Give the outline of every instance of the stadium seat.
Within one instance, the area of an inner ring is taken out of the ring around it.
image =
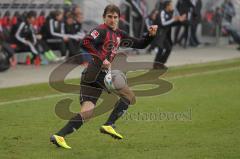
[[[7,9],[11,6],[10,3],[6,3],[2,4],[1,10],[2,9]]]
[[[33,4],[31,4],[27,7],[30,9],[36,9],[37,8],[37,4],[32,3]]]
[[[42,9],[46,8],[47,4],[38,4],[37,9]]]
[[[62,6],[62,4],[54,4],[53,7],[55,9],[60,9]]]
[[[19,7],[22,9],[26,9],[28,6],[28,4],[26,3],[21,3],[23,4]]]
[[[13,3],[10,8],[13,9],[17,9],[22,5],[18,3],[17,3]]]

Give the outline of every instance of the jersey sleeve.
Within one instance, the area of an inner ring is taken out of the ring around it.
[[[83,46],[86,50],[88,53],[96,55],[101,59],[103,58],[101,52],[100,53],[100,49],[97,48],[105,43],[104,42],[104,41],[106,33],[104,29],[101,29],[97,28],[90,31],[90,33],[85,36],[83,40]]]
[[[139,49],[143,49],[147,47],[152,41],[154,38],[153,36],[149,36],[148,34],[144,36],[142,37],[144,38],[136,38],[129,36],[126,32],[122,31],[121,32],[122,38],[121,42],[120,47],[127,47]]]
[[[19,26],[15,34],[16,39],[24,44],[28,42],[27,41],[25,38],[25,37],[22,36],[22,34],[24,27],[26,24],[25,22],[22,22]]]
[[[163,26],[171,26],[175,21],[173,17],[172,18],[168,20],[165,18],[166,12],[164,11],[162,11],[160,15],[161,16],[160,19],[161,17],[161,22]]]

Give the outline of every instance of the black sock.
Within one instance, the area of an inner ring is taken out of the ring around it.
[[[107,121],[104,125],[113,125],[116,121],[116,120],[120,118],[128,108],[130,103],[130,101],[128,99],[122,98],[115,104],[115,106]]]
[[[83,124],[83,120],[80,114],[77,114],[76,116],[69,120],[69,122],[56,134],[63,137],[70,134],[74,132],[74,130],[78,130],[81,126]]]

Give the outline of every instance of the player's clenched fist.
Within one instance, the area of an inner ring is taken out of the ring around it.
[[[149,35],[151,36],[155,36],[157,32],[158,26],[156,25],[151,25],[149,28]]]

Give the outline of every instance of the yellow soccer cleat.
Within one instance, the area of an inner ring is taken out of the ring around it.
[[[50,138],[50,140],[51,142],[59,147],[61,147],[67,149],[71,149],[71,147],[67,145],[67,144],[64,138],[60,136],[56,135],[52,135]]]
[[[123,136],[116,132],[112,126],[107,125],[103,125],[102,127],[101,125],[100,132],[102,133],[111,135],[113,138],[119,139],[123,139]]]

